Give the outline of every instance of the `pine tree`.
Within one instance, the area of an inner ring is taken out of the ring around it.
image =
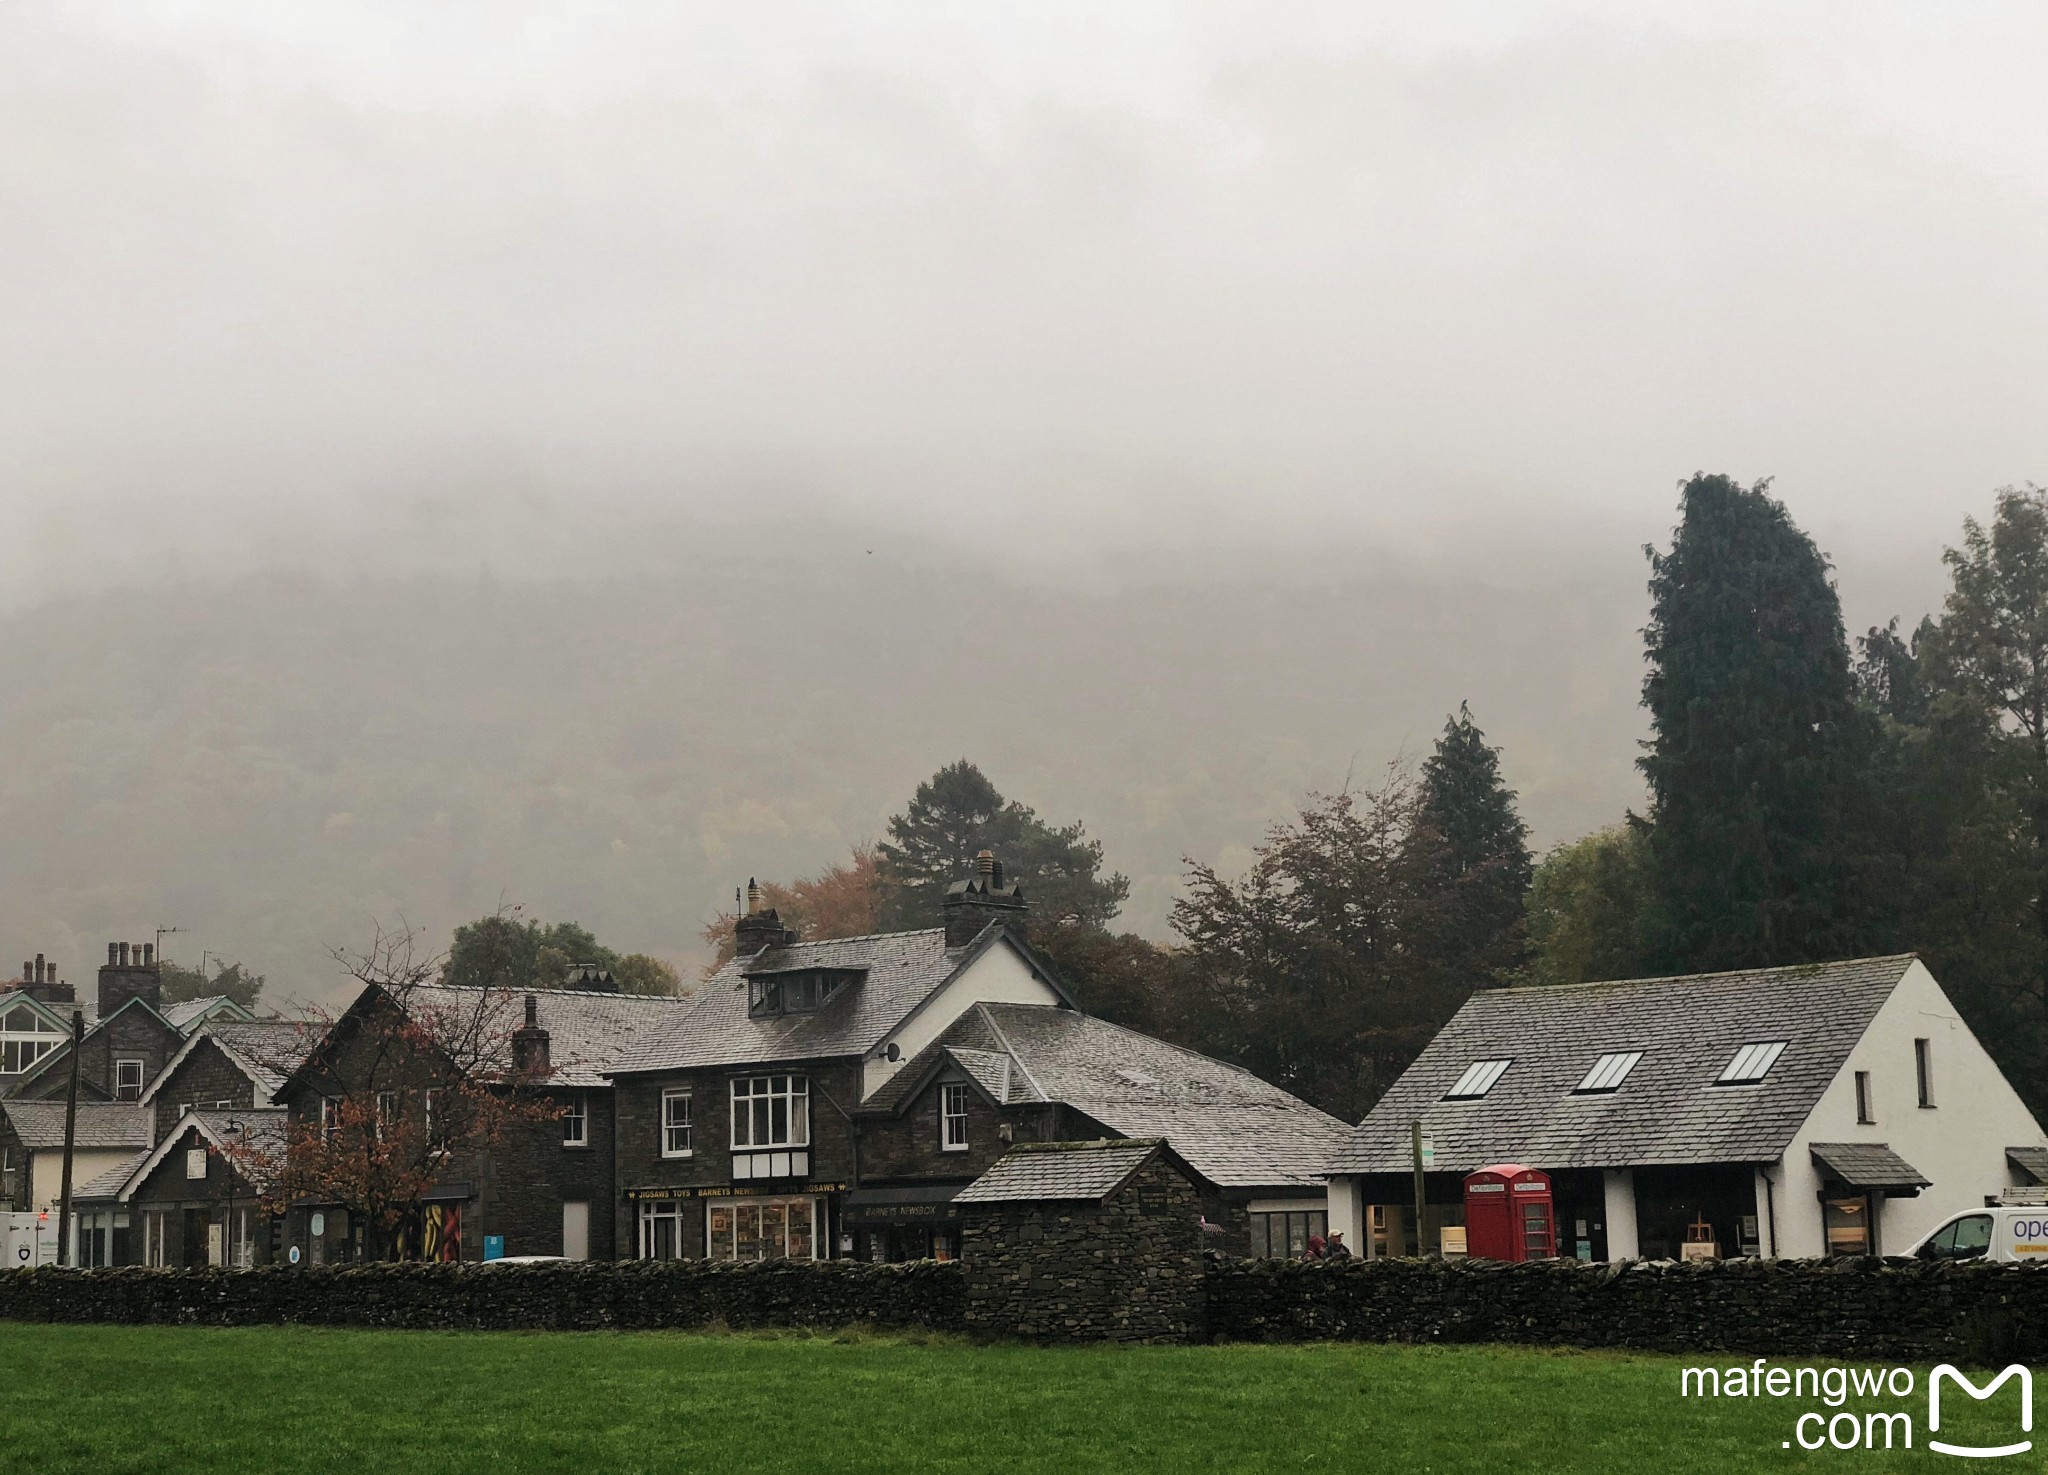
[[[1434,901],[1442,916],[1434,941],[1449,975],[1468,988],[1494,982],[1518,963],[1522,945],[1522,917],[1532,871],[1527,828],[1515,808],[1515,794],[1501,779],[1498,749],[1488,745],[1463,702],[1456,716],[1449,718],[1431,756],[1423,764],[1415,843],[1423,848],[1425,872],[1438,888]]]
[[[1639,765],[1651,785],[1656,909],[1653,934],[1660,963],[1674,970],[1705,970],[1811,961],[1853,953],[1861,942],[1855,888],[1864,815],[1858,793],[1865,726],[1855,705],[1848,649],[1828,562],[1761,482],[1747,489],[1725,476],[1697,475],[1682,488],[1680,523],[1668,554],[1651,549],[1653,613],[1645,634],[1651,670],[1643,688],[1654,734]]]
[[[1087,838],[1083,824],[1050,826],[1024,804],[1006,799],[974,764],[963,759],[944,767],[918,787],[904,813],[888,821],[888,838],[878,845],[887,882],[882,908],[885,925],[892,928],[933,927],[941,922],[941,900],[948,884],[971,873],[980,850],[993,850],[1008,877],[1023,888],[1034,928],[1069,923],[1101,929],[1114,918],[1129,893],[1129,881],[1119,873],[1102,874],[1103,846]]]

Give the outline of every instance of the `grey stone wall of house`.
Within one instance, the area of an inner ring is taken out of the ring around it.
[[[613,1093],[605,1089],[551,1092],[551,1101],[580,1097],[585,1105],[585,1147],[565,1146],[560,1121],[553,1119],[518,1123],[476,1166],[478,1190],[474,1227],[464,1221],[464,1258],[480,1258],[483,1235],[503,1235],[506,1256],[564,1254],[564,1204],[578,1201],[588,1206],[588,1252],[591,1258],[607,1258],[615,1241],[614,1120]]]
[[[968,1269],[964,1328],[976,1335],[1042,1341],[1184,1342],[1202,1337],[1205,1324],[1205,1272],[1195,1188],[1164,1156],[1156,1156],[1105,1200],[963,1205],[962,1258]]]
[[[224,1055],[213,1040],[203,1039],[167,1079],[153,1101],[154,1139],[160,1141],[178,1121],[181,1104],[207,1110],[225,1101],[230,1109],[245,1110],[254,1106],[254,1088],[248,1077]]]
[[[855,1174],[853,1135],[846,1115],[860,1099],[859,1062],[840,1060],[742,1068],[724,1067],[615,1078],[620,1192],[627,1197],[613,1228],[614,1253],[621,1259],[638,1255],[638,1227],[634,1202],[673,1189],[683,1206],[682,1238],[688,1254],[702,1254],[706,1192],[796,1196],[820,1189],[830,1197],[839,1191],[825,1186],[850,1184]],[[810,1085],[810,1170],[806,1179],[734,1182],[731,1143],[731,1082],[743,1076],[801,1074]],[[688,1157],[664,1157],[661,1115],[664,1090],[686,1089],[691,1093],[692,1148]],[[827,1245],[836,1226],[828,1223],[823,1231]]]
[[[972,1180],[988,1170],[1014,1143],[1087,1139],[1107,1134],[1064,1106],[1047,1102],[996,1107],[970,1089],[967,1127],[969,1147],[965,1152],[944,1150],[940,1133],[939,1108],[942,1085],[964,1080],[958,1073],[944,1073],[917,1093],[901,1115],[871,1115],[860,1118],[862,1179],[863,1183]]]
[[[82,1099],[112,1100],[116,1098],[116,1060],[133,1058],[142,1062],[142,1081],[145,1088],[183,1044],[183,1037],[172,1027],[142,1009],[129,1009],[87,1034],[80,1051],[79,1064]],[[32,1100],[62,1099],[68,1091],[68,1046],[45,1057],[47,1064],[14,1094]]]

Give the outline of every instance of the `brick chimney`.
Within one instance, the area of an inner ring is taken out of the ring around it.
[[[1021,931],[1027,918],[1027,904],[1020,887],[1005,882],[1003,869],[990,850],[982,850],[976,860],[976,875],[950,884],[942,902],[947,948],[955,949],[967,946],[992,922],[1010,923]]]
[[[152,1008],[161,1010],[162,1004],[161,973],[154,956],[154,942],[145,944],[108,943],[108,962],[98,971],[98,1018],[105,1019],[133,998],[142,997]]]
[[[511,1048],[513,1068],[516,1075],[531,1078],[543,1077],[550,1069],[550,1033],[538,1023],[536,995],[528,994],[525,998],[525,1023],[511,1033]]]
[[[59,981],[57,968],[40,953],[34,959],[23,963],[20,991],[41,1002],[55,1004],[75,1003],[75,993],[70,985]]]
[[[756,881],[751,877],[747,886],[745,910],[735,924],[736,956],[750,957],[769,947],[787,945],[797,940],[796,933],[782,926],[776,909],[762,907],[762,892]]]

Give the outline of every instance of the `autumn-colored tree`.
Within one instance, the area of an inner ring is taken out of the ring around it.
[[[760,882],[764,906],[775,909],[785,927],[794,928],[805,941],[867,935],[881,930],[883,875],[878,851],[872,844],[854,844],[847,861],[828,868],[812,877],[788,883]],[[722,909],[703,929],[702,938],[715,954],[705,971],[707,977],[732,958],[735,948],[734,927],[740,912]]]
[[[551,1118],[559,1108],[545,1096],[547,1069],[520,1058],[518,1029],[524,1017],[518,991],[491,983],[453,989],[436,984],[445,960],[421,954],[415,930],[379,930],[364,953],[337,949],[334,955],[361,987],[354,1001],[338,1017],[314,1011],[310,1022],[320,1040],[285,1089],[294,1106],[282,1134],[252,1135],[232,1149],[237,1168],[258,1190],[267,1213],[280,1213],[292,1201],[313,1198],[340,1203],[366,1225],[366,1255],[374,1260],[391,1254],[407,1224],[417,1223],[426,1194],[463,1161],[499,1145],[510,1131]]]

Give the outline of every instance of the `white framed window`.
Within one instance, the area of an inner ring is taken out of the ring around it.
[[[686,1089],[663,1090],[661,1127],[662,1135],[661,1156],[668,1158],[688,1157],[693,1155],[692,1117],[692,1093]]]
[[[0,1076],[24,1073],[64,1041],[66,1033],[31,1007],[21,1003],[0,1017]]]
[[[381,1141],[386,1129],[397,1121],[399,1114],[399,1093],[395,1091],[379,1091],[376,1098],[376,1117],[378,1137]]]
[[[562,1142],[565,1147],[588,1147],[588,1123],[586,1098],[581,1095],[575,1095],[564,1100],[561,1111],[562,1131]]]
[[[323,1143],[330,1141],[340,1124],[342,1099],[323,1095],[320,1099],[320,1122],[319,1127],[320,1137]]]
[[[1603,1053],[1572,1094],[1610,1094],[1617,1090],[1637,1063],[1642,1059],[1643,1051]]]
[[[193,1103],[189,1102],[178,1103],[177,1111],[177,1115],[182,1118],[193,1110]]]
[[[1484,1098],[1512,1063],[1508,1058],[1473,1061],[1445,1095],[1445,1100],[1466,1100]]]
[[[141,1097],[144,1081],[144,1061],[139,1058],[120,1058],[115,1061],[115,1098],[121,1101],[136,1101]]]
[[[427,1141],[430,1145],[436,1141],[438,1099],[440,1092],[436,1089],[428,1088],[423,1093],[424,1132]]]
[[[144,1265],[160,1269],[166,1265],[165,1252],[165,1229],[167,1214],[162,1211],[145,1211],[143,1215],[144,1245]]]
[[[947,1083],[940,1087],[940,1138],[942,1151],[965,1151],[969,1149],[968,1126],[968,1087],[963,1083]]]
[[[802,1147],[809,1144],[808,1081],[802,1075],[763,1075],[734,1079],[731,1084],[732,1100],[732,1148]]]
[[[1721,1085],[1752,1084],[1761,1082],[1786,1048],[1785,1041],[1746,1044],[1742,1046],[1714,1084]]]
[[[682,1203],[671,1200],[642,1202],[639,1206],[640,1258],[651,1260],[673,1260],[683,1258],[682,1223]]]

